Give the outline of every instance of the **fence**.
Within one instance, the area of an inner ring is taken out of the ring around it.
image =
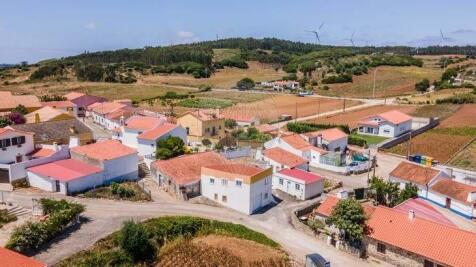
[[[389,140],[389,141],[385,142],[378,147],[378,150],[387,149],[397,145],[406,141],[410,139],[410,134],[412,138],[422,133],[439,125],[440,121],[438,117],[434,118],[430,118],[429,123],[422,127],[411,131],[398,137]]]

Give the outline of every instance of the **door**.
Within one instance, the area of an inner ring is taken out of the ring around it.
[[[450,198],[446,198],[446,202],[445,207],[449,209],[451,208],[451,199]]]
[[[56,192],[60,192],[60,183],[57,179],[55,182],[55,190]]]
[[[288,192],[289,194],[291,186],[291,182],[289,181],[287,181],[287,187],[286,192]]]

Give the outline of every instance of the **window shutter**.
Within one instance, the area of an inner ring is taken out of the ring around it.
[[[9,147],[11,144],[10,143],[10,139],[5,139],[5,147]]]
[[[15,137],[11,139],[12,141],[12,145],[17,145],[18,143],[17,137]]]
[[[19,144],[23,144],[27,141],[26,140],[25,136],[22,136],[18,138],[20,139]]]

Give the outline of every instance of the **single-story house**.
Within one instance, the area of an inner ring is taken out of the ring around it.
[[[348,135],[338,128],[329,128],[331,129],[326,129],[318,131],[311,132],[305,133],[303,135],[307,141],[314,146],[324,149],[328,151],[345,151],[347,147],[348,143]]]
[[[224,163],[226,164],[211,165],[201,168],[201,192],[203,196],[225,206],[249,215],[262,208],[268,205],[272,202],[272,168],[265,169],[255,166],[240,164],[236,164]]]
[[[257,159],[267,162],[272,167],[274,172],[278,172],[283,169],[292,169],[296,168],[301,169],[307,171],[309,168],[309,160],[302,157],[294,154],[283,149],[279,147],[275,147],[267,149],[261,152],[261,157]]]
[[[447,179],[440,179],[433,183],[429,189],[428,196],[428,200],[439,205],[439,206],[444,207],[460,215],[469,219],[476,218],[476,186],[467,185],[453,180]]]
[[[160,187],[176,195],[178,198],[186,200],[192,197],[200,195],[200,190],[201,168],[205,166],[223,164],[229,162],[225,158],[216,152],[211,151],[209,152],[205,152],[185,155],[166,160],[157,160],[151,164],[151,173],[154,178]]]
[[[397,110],[393,110],[375,115],[365,118],[358,122],[358,132],[361,134],[376,135],[386,137],[396,137],[411,131],[412,127],[412,117],[404,113]]]
[[[14,251],[10,250],[6,248],[0,247],[0,252],[1,266],[4,267],[47,267],[47,265],[37,260],[32,257],[28,257]]]
[[[418,196],[422,198],[428,199],[429,195],[428,193],[429,189],[437,180],[446,179],[450,178],[446,173],[440,170],[411,162],[403,161],[394,169],[393,169],[389,175],[389,181],[398,183],[400,188],[400,189],[404,189],[406,184],[409,183],[416,185],[418,188]]]
[[[259,132],[264,134],[268,134],[274,137],[276,137],[278,134],[279,130],[277,127],[270,124],[261,124],[254,127],[259,131]]]
[[[95,103],[91,110],[91,115],[94,122],[102,126],[107,129],[111,130],[121,126],[119,122],[116,121],[117,117],[118,116],[114,116],[112,117],[108,115],[112,114],[117,115],[116,113],[118,111],[128,106],[121,103],[111,102],[103,102],[101,103]]]
[[[295,197],[300,200],[306,200],[317,196],[322,194],[324,187],[324,179],[323,177],[310,172],[298,169],[283,169],[273,175],[273,180],[272,184],[274,189],[278,189],[290,195]]]
[[[138,179],[138,167],[139,159],[137,150],[124,145],[116,140],[108,140],[106,141],[80,146],[74,147],[70,149],[71,158],[100,168],[104,171],[105,175],[104,181],[121,180],[134,180]]]
[[[85,163],[81,161],[73,159],[65,159],[46,164],[31,167],[27,169],[27,178],[30,185],[49,192],[60,192],[66,195],[76,192],[84,191],[104,184],[105,173],[103,171],[100,167]]]
[[[305,137],[304,137],[299,134],[288,134],[290,135],[279,136],[269,141],[264,144],[265,149],[277,147],[281,148],[289,152],[306,159],[310,162],[319,162],[320,156],[329,153],[325,149],[314,146],[307,141]]]
[[[12,163],[21,162],[25,160],[25,156],[30,153],[34,150],[34,133],[15,129],[10,127],[6,127],[4,128],[0,128],[0,164],[8,164]]]

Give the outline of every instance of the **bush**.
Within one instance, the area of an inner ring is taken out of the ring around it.
[[[134,261],[141,261],[150,260],[155,257],[155,249],[149,239],[149,235],[145,227],[141,223],[137,223],[130,221],[125,223],[118,236],[117,240],[120,247],[130,255]]]
[[[226,120],[225,121],[225,127],[229,129],[233,129],[234,128],[238,126],[236,125],[238,125],[236,121],[232,119],[228,119]]]
[[[14,214],[10,214],[7,209],[1,209],[0,212],[0,227],[1,229],[3,225],[13,221],[16,221],[17,219],[17,218]]]
[[[221,60],[223,61],[218,62],[219,65],[223,67],[227,66],[230,67],[234,67],[243,69],[247,69],[249,67],[246,61],[243,59],[237,56],[234,57]]]
[[[169,136],[168,138],[157,141],[157,145],[156,158],[164,160],[182,155],[185,153],[185,144],[181,138],[173,136]]]
[[[316,219],[311,219],[307,221],[307,225],[313,230],[316,232],[319,230],[324,229],[325,227],[325,223],[323,221]]]
[[[449,104],[447,103],[454,104],[465,104],[476,103],[476,97],[474,94],[470,93],[466,94],[459,94],[446,98],[442,99],[438,99],[436,100],[436,104]]]
[[[423,79],[423,80],[415,84],[415,89],[418,91],[423,92],[427,91],[430,86],[430,81],[427,79]]]
[[[133,189],[129,188],[117,183],[112,183],[111,186],[111,190],[112,194],[119,196],[122,199],[126,199],[131,198],[135,196],[135,192]]]
[[[347,74],[338,74],[340,75],[335,75],[329,76],[323,79],[322,78],[322,83],[327,84],[343,83],[352,82],[353,80],[351,75]]]
[[[285,81],[289,80],[294,81],[298,79],[297,75],[295,74],[297,73],[288,73],[288,75],[282,77],[282,80],[286,80]]]
[[[205,138],[205,139],[202,140],[202,144],[205,146],[210,146],[212,144],[210,140]]]
[[[224,99],[204,98],[194,98],[192,99],[186,99],[179,102],[179,105],[183,107],[196,108],[201,108],[212,109],[219,108],[221,109],[233,105],[233,101]]]
[[[22,113],[14,112],[13,112],[8,115],[8,120],[14,124],[24,124],[26,121],[26,119]]]
[[[357,136],[350,135],[348,138],[348,144],[353,145],[359,146],[362,147],[367,147],[367,142],[364,138]]]
[[[250,78],[244,78],[239,81],[238,81],[236,85],[238,89],[245,90],[249,90],[254,88],[255,86],[255,82]]]
[[[332,128],[336,128],[336,127],[340,129],[344,132],[348,134],[350,134],[350,130],[348,126],[346,125],[323,124],[310,123],[302,122],[289,122],[287,125],[287,129],[292,132],[297,133],[303,133],[315,131]]]

